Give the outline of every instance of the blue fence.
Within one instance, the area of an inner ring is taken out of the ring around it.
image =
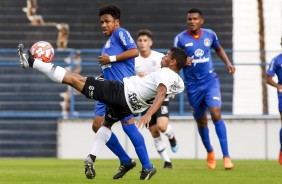
[[[82,95],[77,94],[74,89],[70,88],[70,104],[66,114],[64,101],[66,97],[67,85],[57,84],[53,83],[50,79],[36,70],[20,68],[16,49],[0,49],[0,89],[0,118],[15,118],[19,117],[34,118],[61,118],[65,117],[74,118],[88,118],[94,116],[95,101],[88,100]],[[98,64],[97,57],[100,55],[101,49],[83,49],[79,50],[80,53],[81,63],[74,63],[76,50],[72,49],[62,51],[56,50],[53,62],[54,63],[63,67],[68,67],[71,72],[75,70],[76,66],[80,66],[81,70],[80,74],[84,76],[97,76],[102,73]],[[191,115],[185,93],[181,93],[170,101],[170,109],[171,115],[184,116]],[[218,62],[215,56],[214,68],[223,68],[225,72],[225,66],[223,62]],[[226,96],[232,96],[233,83],[232,82],[228,88],[232,88],[227,92]],[[258,66],[265,65],[264,63],[258,64],[244,62],[239,65],[256,65]],[[232,50],[227,50],[230,59],[232,56]],[[165,53],[167,49],[155,49],[161,52]],[[232,110],[228,110],[223,113],[232,114]],[[226,101],[231,107],[232,105],[232,101]],[[227,77],[223,77],[223,80]]]

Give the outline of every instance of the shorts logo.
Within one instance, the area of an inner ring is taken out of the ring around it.
[[[89,84],[88,90],[89,88],[89,95],[88,93],[89,98],[93,99],[94,97],[93,98],[94,92],[94,86],[90,85]]]
[[[134,93],[132,94],[128,94],[128,96],[129,102],[131,106],[134,111],[140,109],[141,109],[140,101],[137,99],[137,95]]]
[[[161,114],[168,114],[168,107],[166,106],[161,106]]]

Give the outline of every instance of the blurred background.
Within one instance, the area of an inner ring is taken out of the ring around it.
[[[17,47],[18,43],[22,43],[28,48],[38,41],[43,40],[50,42],[56,50],[53,62],[85,76],[98,76],[101,72],[97,59],[107,38],[102,34],[98,12],[98,8],[103,4],[114,3],[122,9],[121,26],[127,29],[135,40],[137,31],[143,28],[150,29],[153,33],[154,44],[153,49],[165,53],[169,47],[173,45],[173,39],[180,32],[186,29],[186,13],[191,8],[200,8],[203,12],[205,21],[204,28],[210,28],[216,32],[221,44],[236,68],[236,72],[233,77],[229,76],[224,64],[213,54],[215,68],[220,80],[223,105],[222,114],[230,119],[231,124],[241,123],[243,118],[251,122],[261,121],[264,128],[269,119],[275,127],[280,127],[280,119],[278,115],[278,106],[276,90],[266,85],[265,72],[272,58],[281,53],[280,41],[282,34],[282,0],[212,0],[154,0],[148,1],[134,0],[98,0],[94,1],[84,0],[75,1],[61,0],[0,0],[0,7],[0,121],[0,157],[59,157],[62,134],[59,123],[88,122],[87,128],[92,137],[90,124],[94,115],[95,103],[65,85],[55,84],[48,78],[35,70],[22,70],[18,65]],[[172,118],[181,121],[178,123],[193,122],[186,94],[182,93],[174,98],[170,103],[170,110]],[[255,158],[268,159],[266,150],[273,145],[267,143],[269,138],[266,132],[262,131],[264,138],[265,145],[258,149],[266,154]],[[188,154],[188,158],[201,158],[198,153],[197,140],[195,140],[194,155]],[[278,130],[271,135],[277,136],[277,141],[274,145],[278,144]],[[230,132],[232,145],[232,135],[236,136],[237,132]],[[66,142],[74,143],[69,136]],[[245,158],[239,154],[237,158]],[[252,158],[251,154],[246,158]],[[184,153],[181,157],[186,158]]]

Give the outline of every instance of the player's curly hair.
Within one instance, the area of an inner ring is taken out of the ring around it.
[[[109,4],[99,8],[99,14],[98,12],[99,17],[100,17],[105,14],[109,14],[115,19],[120,19],[121,14],[121,10],[117,5],[113,4]]]
[[[187,54],[186,51],[180,48],[174,47],[170,47],[171,55],[172,59],[176,59],[177,63],[177,67],[179,70],[186,65],[187,58]]]

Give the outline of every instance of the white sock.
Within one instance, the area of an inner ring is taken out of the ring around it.
[[[112,133],[110,129],[104,126],[102,126],[97,132],[95,136],[95,138],[93,146],[90,154],[97,156],[97,155],[101,153],[104,147],[110,138]]]
[[[33,68],[37,69],[38,70],[46,75],[53,81],[58,83],[62,83],[64,77],[66,73],[66,70],[63,68],[59,66],[57,66],[51,63],[46,63],[40,60],[36,59],[34,61]]]
[[[171,126],[169,125],[168,124],[166,131],[163,133],[169,138],[167,139],[172,139],[174,135],[174,133]]]
[[[162,139],[161,140],[161,136],[160,136],[156,138],[154,138],[154,144],[160,156],[163,160],[167,162],[171,162],[171,161],[168,154],[166,150],[166,146]]]

